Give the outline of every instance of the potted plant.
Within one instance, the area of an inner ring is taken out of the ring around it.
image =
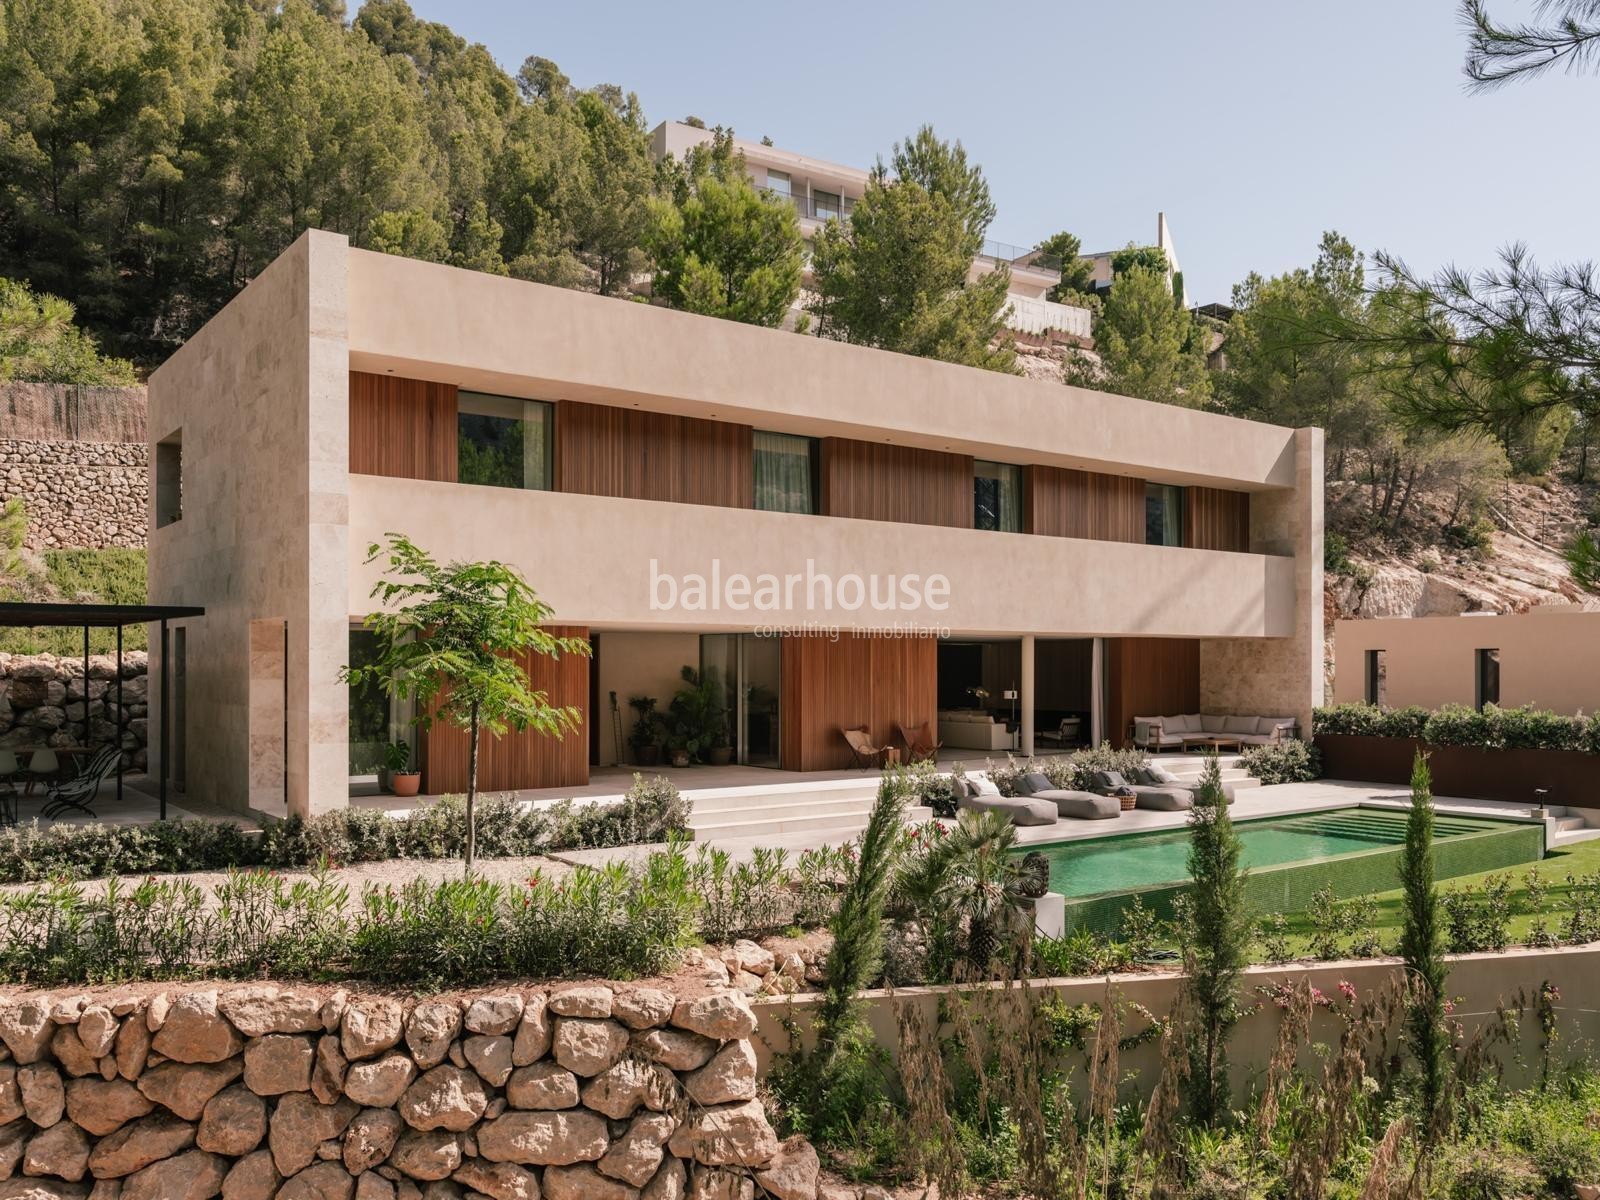
[[[656,766],[660,760],[661,717],[655,711],[657,701],[654,697],[634,696],[629,698],[629,707],[636,712],[637,716],[630,732],[628,742],[634,763],[641,766]]]
[[[402,739],[388,744],[385,749],[386,786],[394,795],[404,797],[416,797],[420,790],[420,772],[412,768],[412,759],[410,745]]]
[[[669,748],[673,753],[674,765],[688,765],[689,761],[718,761],[712,756],[719,748],[726,752],[718,756],[724,764],[732,757],[727,732],[727,710],[717,672],[708,668],[703,673],[685,665],[680,673],[686,685],[675,694],[669,706],[668,721],[671,734]],[[678,761],[685,754],[686,761]]]

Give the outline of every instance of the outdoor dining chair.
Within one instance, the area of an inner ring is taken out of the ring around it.
[[[71,810],[76,810],[92,817],[96,815],[90,802],[95,798],[101,785],[116,769],[120,756],[120,748],[109,744],[98,749],[79,774],[64,782],[50,784],[41,816],[54,819]]]

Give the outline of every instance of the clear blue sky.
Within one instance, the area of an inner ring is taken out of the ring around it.
[[[1365,250],[1388,248],[1420,267],[1487,264],[1503,243],[1523,239],[1542,260],[1600,258],[1593,234],[1600,183],[1600,78],[1555,75],[1480,97],[1462,90],[1463,41],[1451,0],[1345,0],[1325,5],[1286,0],[1061,0],[1029,3],[875,2],[816,4],[586,2],[555,4],[510,0],[411,0],[417,12],[485,45],[509,71],[532,53],[552,59],[581,87],[609,81],[639,93],[650,125],[691,114],[795,151],[865,166],[924,121],[963,144],[984,169],[1000,210],[990,236],[1024,245],[1066,227],[1092,250],[1154,240],[1155,213],[1166,211],[1192,301],[1223,300],[1247,271],[1276,272],[1311,262],[1320,232],[1335,227]],[[1491,10],[1509,17],[1527,15],[1527,0],[1496,0]]]

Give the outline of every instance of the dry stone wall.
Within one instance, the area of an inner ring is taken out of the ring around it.
[[[13,383],[0,386],[0,503],[19,496],[27,507],[29,527],[25,544],[28,549],[138,547],[146,546],[148,457],[145,435],[146,396],[144,387],[79,387],[68,385]]]
[[[17,995],[0,1005],[0,1200],[557,1200],[819,1200],[818,1155],[803,1139],[779,1140],[758,1097],[753,1012],[735,989],[688,995],[648,986],[573,985],[418,999],[254,985],[136,995]]]
[[[0,748],[50,746],[100,746],[119,738],[126,767],[144,768],[149,734],[147,679],[148,655],[143,651],[130,651],[123,654],[119,705],[117,659],[110,655],[90,656],[86,690],[83,658],[0,653]]]

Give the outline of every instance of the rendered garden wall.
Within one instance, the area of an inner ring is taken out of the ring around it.
[[[392,996],[252,985],[84,995],[20,994],[0,1003],[0,1200],[377,1200],[435,1200],[479,1196],[500,1200],[740,1200],[761,1192],[785,1200],[817,1200],[818,1156],[801,1138],[780,1143],[757,1096],[755,1018],[741,993],[584,985],[405,1000]]]

